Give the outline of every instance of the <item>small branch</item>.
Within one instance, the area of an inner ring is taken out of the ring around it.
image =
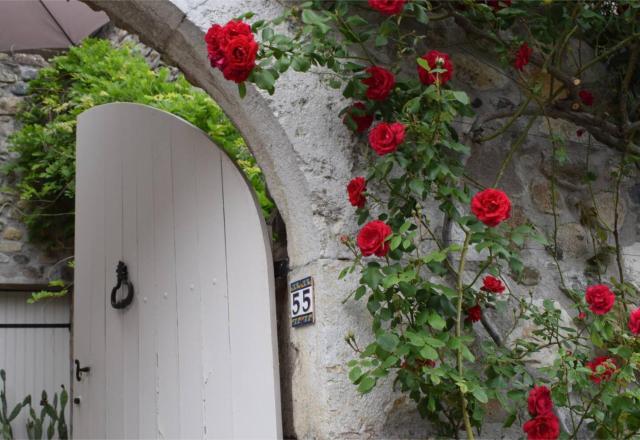
[[[462,344],[459,340],[462,333],[462,308],[464,293],[464,287],[462,278],[464,271],[466,259],[466,255],[468,251],[471,235],[469,231],[465,230],[465,238],[462,250],[459,263],[457,281],[456,285],[458,293],[456,331],[456,337],[458,337],[459,347],[457,351],[457,369],[460,377],[464,377],[462,353]],[[474,436],[467,409],[467,402],[464,391],[460,390],[460,392],[462,415],[468,440],[473,440]]]
[[[537,118],[536,116],[531,116],[525,128],[519,136],[515,141],[511,147],[506,157],[503,161],[501,165],[493,186],[495,188],[497,188],[506,168],[511,161],[515,153],[519,148],[523,144],[527,137],[530,129],[533,124]]]

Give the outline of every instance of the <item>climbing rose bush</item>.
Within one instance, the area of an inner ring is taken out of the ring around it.
[[[618,276],[605,279],[601,272],[579,281],[585,290],[566,285],[557,260],[562,258],[555,233],[547,237],[534,225],[511,220],[511,197],[500,188],[500,181],[514,154],[538,117],[553,131],[549,115],[576,124],[576,136],[604,143],[623,155],[613,176],[619,183],[638,164],[636,100],[635,69],[640,53],[640,6],[635,2],[473,0],[439,2],[424,0],[315,1],[297,3],[275,20],[254,19],[249,32],[244,20],[252,20],[251,12],[207,34],[210,64],[238,84],[241,97],[247,92],[244,80],[273,95],[278,78],[286,71],[317,72],[323,84],[341,90],[346,102],[335,117],[353,131],[355,149],[367,165],[363,174],[345,181],[347,199],[360,228],[355,237],[340,235],[340,240],[353,254],[353,261],[339,276],[358,276],[358,285],[346,300],[364,301],[371,316],[371,334],[363,340],[350,334],[344,338],[356,355],[348,364],[349,378],[361,393],[368,393],[389,376],[396,390],[407,395],[440,438],[483,436],[484,410],[490,402],[506,410],[505,428],[517,423],[527,440],[586,437],[630,439],[640,434],[640,391],[637,381],[640,358],[640,312],[637,289],[625,280],[619,252],[617,225],[591,231],[605,242],[616,242]],[[425,36],[430,25],[444,19],[447,26],[459,26],[487,57],[494,57],[520,89],[523,100],[497,132],[479,138],[475,132],[459,133],[462,120],[476,116],[467,94],[456,88],[456,57]],[[573,320],[562,313],[550,299],[536,298],[521,281],[526,269],[518,253],[534,241],[548,252],[549,264],[557,266],[561,283],[556,291],[566,294]],[[501,163],[486,163],[497,174],[492,186],[481,185],[466,174],[463,165],[471,150],[461,139],[474,139],[472,147],[482,153],[483,143],[500,135],[521,117],[531,118]],[[583,77],[604,61],[612,84],[617,83],[615,107],[606,108],[584,84]],[[551,164],[552,183],[565,155],[560,134],[552,133],[545,156]],[[510,319],[513,329],[527,325],[527,336],[517,338],[514,331],[504,334],[491,324],[495,316]],[[242,74],[225,74],[226,59],[236,62]],[[530,361],[536,355],[549,363],[535,371]],[[591,46],[588,50],[576,57],[575,48]],[[250,44],[258,36],[261,45]]]

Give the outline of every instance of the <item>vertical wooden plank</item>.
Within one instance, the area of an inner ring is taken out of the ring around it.
[[[142,111],[146,137],[135,148],[137,172],[136,182],[137,200],[137,244],[138,266],[136,287],[139,315],[138,338],[138,375],[139,381],[137,389],[139,396],[138,409],[140,438],[157,438],[157,428],[158,406],[156,386],[158,372],[157,353],[157,328],[159,320],[157,313],[159,302],[163,300],[156,283],[154,268],[155,251],[155,230],[153,184],[153,147],[159,143],[163,142],[166,135],[156,114]]]
[[[123,117],[122,123],[126,125],[126,130],[123,130],[124,136],[121,147],[123,179],[122,188],[122,259],[127,265],[130,279],[135,289],[140,289],[138,282],[138,274],[139,262],[138,258],[137,181],[139,164],[137,160],[138,152],[140,148],[144,149],[144,143],[148,134],[143,127],[147,127],[147,113],[136,106],[126,105],[126,113]],[[139,363],[139,335],[140,292],[146,293],[144,289],[135,295],[132,303],[122,313],[122,337],[123,363],[122,368],[123,390],[123,438],[140,439],[138,427],[139,420],[139,398],[140,394],[138,388],[140,376]]]
[[[103,112],[104,107],[80,114],[77,131],[76,178],[75,272],[74,307],[74,358],[79,360],[83,366],[91,366],[91,373],[80,382],[74,382],[74,396],[81,398],[81,404],[73,406],[74,418],[73,434],[75,438],[106,437],[105,418],[105,300],[105,266],[104,245],[105,241],[104,192],[105,175],[104,164],[104,143],[112,134],[107,132],[108,114]]]
[[[175,255],[176,292],[178,328],[179,392],[179,406],[187,410],[180,412],[180,438],[203,438],[203,409],[202,364],[201,360],[202,350],[201,325],[198,319],[201,309],[201,289],[198,269],[194,262],[195,253],[199,240],[195,213],[197,208],[196,195],[196,170],[197,160],[195,152],[198,141],[202,139],[192,127],[167,115],[163,115],[171,127],[172,153],[173,195]]]
[[[199,316],[203,334],[202,354],[205,422],[205,434],[207,438],[229,439],[233,437],[233,421],[230,397],[233,393],[232,386],[231,357],[229,333],[230,327],[228,312],[228,297],[226,275],[226,259],[222,191],[221,152],[212,145],[208,139],[204,139],[197,143],[196,151],[197,159],[196,173],[197,181],[196,191],[197,203],[195,214],[199,239],[195,252],[202,294],[202,304]]]
[[[128,122],[132,116],[126,107],[109,106],[104,108],[103,118],[107,119],[105,125],[111,128],[108,140],[102,147],[104,154],[105,177],[104,182],[104,255],[104,271],[106,278],[106,283],[102,298],[105,304],[106,334],[105,360],[106,374],[106,438],[123,438],[125,405],[123,401],[124,387],[123,375],[125,367],[123,352],[124,333],[123,328],[128,310],[118,310],[111,307],[110,300],[111,289],[116,285],[116,266],[122,258],[123,234],[123,153],[134,130]]]
[[[159,342],[157,348],[157,358],[158,368],[157,372],[158,414],[157,422],[158,436],[168,438],[180,438],[180,427],[179,423],[181,411],[189,411],[189,408],[180,408],[179,403],[180,376],[178,359],[176,282],[175,275],[174,211],[173,206],[174,201],[172,184],[173,176],[171,157],[171,135],[170,124],[164,124],[155,128],[165,135],[153,147],[153,163],[154,237],[156,252],[154,256],[154,277],[156,281],[156,288],[161,297],[157,307],[158,316],[162,323],[157,325],[157,337]]]
[[[229,303],[233,381],[232,403],[233,407],[234,433],[237,438],[260,437],[282,437],[281,426],[275,308],[275,296],[271,255],[265,227],[262,217],[257,215],[259,208],[242,175],[229,158],[223,155],[222,167]],[[254,367],[261,364],[261,368]]]

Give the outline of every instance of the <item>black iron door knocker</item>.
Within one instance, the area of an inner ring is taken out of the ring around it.
[[[133,300],[134,294],[134,288],[128,277],[128,270],[126,264],[119,260],[116,270],[117,278],[117,283],[111,292],[111,304],[114,309],[123,309],[129,306]],[[117,299],[117,292],[122,286],[126,286],[127,292],[126,296],[122,299]]]

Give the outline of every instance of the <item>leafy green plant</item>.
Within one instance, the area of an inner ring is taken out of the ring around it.
[[[23,127],[9,138],[10,149],[17,154],[15,159],[9,162],[5,170],[16,177],[15,186],[4,190],[17,192],[26,205],[23,211],[25,221],[29,229],[31,239],[44,243],[53,248],[72,248],[75,184],[75,132],[77,115],[94,106],[112,102],[132,102],[146,104],[172,113],[183,118],[203,130],[235,160],[247,176],[256,191],[264,213],[268,215],[274,207],[269,198],[262,173],[240,135],[221,110],[204,92],[191,86],[182,75],[171,81],[169,69],[151,70],[143,58],[130,47],[116,49],[106,40],[87,39],[80,46],[71,48],[68,53],[53,58],[50,65],[40,70],[37,77],[29,83],[29,98],[17,116]]]
[[[60,407],[58,410],[58,394],[54,394],[53,402],[49,403],[46,391],[42,392],[40,404],[41,408],[39,416],[29,402],[29,419],[27,423],[27,431],[29,440],[42,440],[47,417],[50,419],[49,424],[46,430],[46,439],[51,440],[57,432],[59,440],[64,440],[68,439],[68,429],[65,418],[65,410],[68,400],[68,393],[63,385],[59,399]]]
[[[31,404],[31,397],[27,396],[22,402],[15,405],[11,412],[8,411],[8,405],[6,397],[6,373],[4,369],[0,369],[0,379],[2,382],[2,389],[0,392],[0,434],[4,440],[11,440],[14,438],[11,424],[16,418],[24,407]]]

